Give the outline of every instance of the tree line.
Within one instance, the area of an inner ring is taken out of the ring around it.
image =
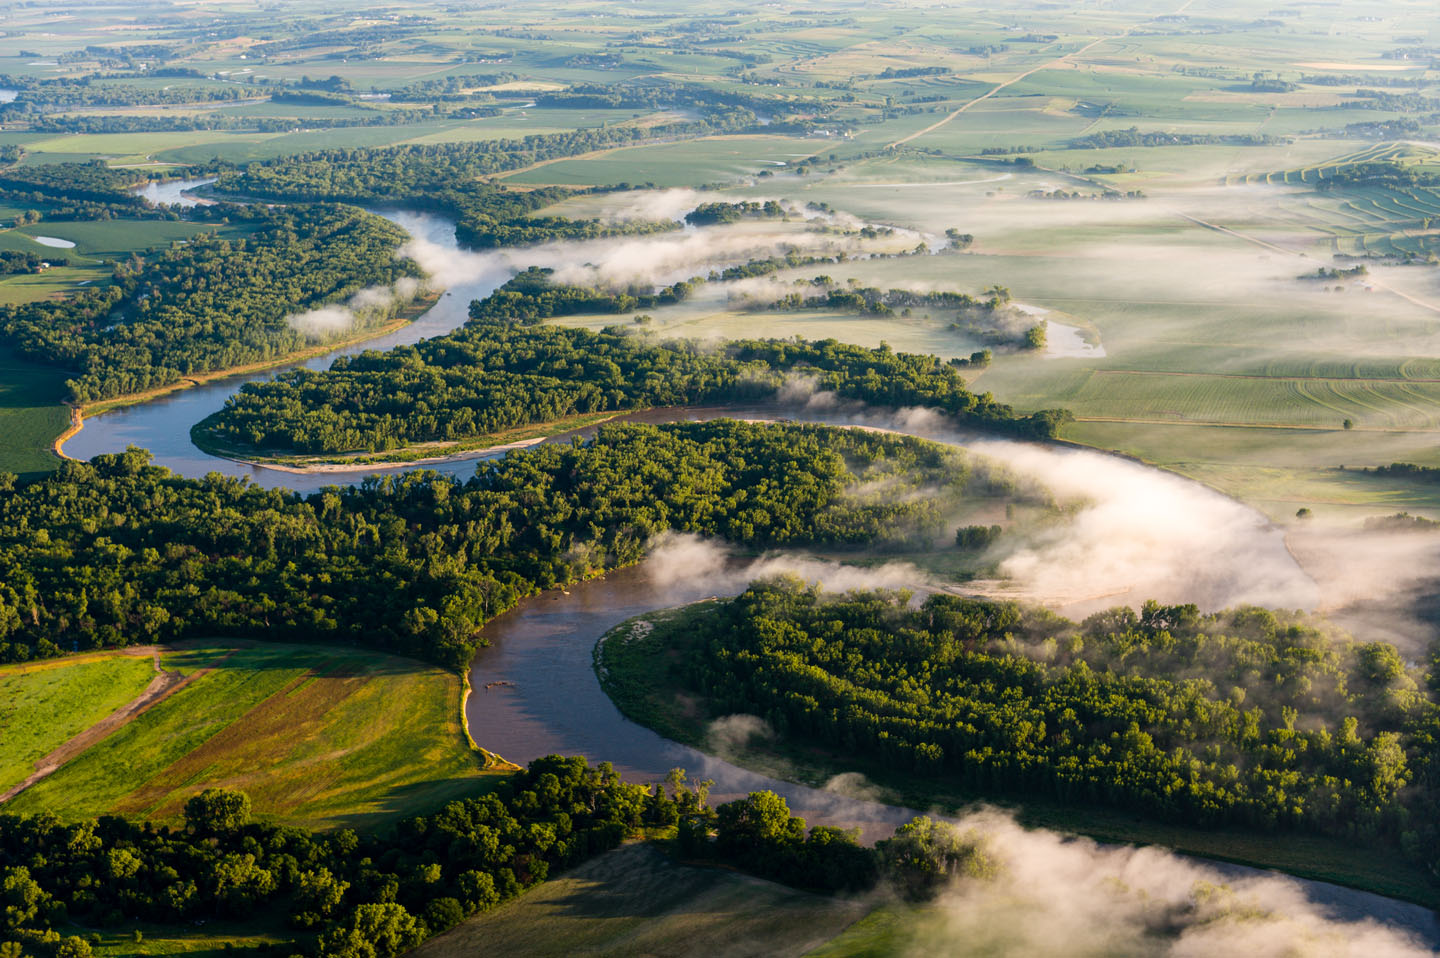
[[[937,524],[936,504],[923,498],[854,498],[845,493],[873,463],[913,462],[926,482],[943,482],[950,471],[936,446],[911,439],[800,425],[771,426],[718,421],[659,427],[621,424],[604,428],[589,445],[547,445],[481,464],[473,478],[463,482],[428,473],[391,475],[303,496],[213,474],[193,481],[152,465],[144,449],[63,464],[54,475],[22,486],[0,475],[0,663],[196,636],[239,636],[366,646],[463,670],[479,644],[481,626],[528,595],[640,560],[656,534],[675,529],[758,548],[800,544],[848,547],[884,539],[896,530]]]
[[[926,900],[956,876],[987,877],[997,870],[980,838],[927,818],[917,818],[871,849],[858,843],[857,833],[826,826],[809,829],[774,792],[759,792],[713,809],[707,803],[708,782],[690,784],[680,768],[652,787],[623,782],[607,762],[591,767],[583,757],[548,756],[535,761],[487,795],[461,799],[381,833],[317,832],[252,820],[248,795],[234,790],[210,787],[187,800],[181,827],[135,822],[116,816],[67,823],[54,815],[0,815],[0,954],[60,958],[90,958],[101,937],[85,929],[122,927],[141,922],[186,928],[215,919],[249,922],[277,912],[286,916],[290,953],[308,958],[395,958],[468,918],[495,908],[561,872],[638,835],[674,833],[676,850],[687,858],[719,861],[792,885],[824,892],[863,892],[884,879],[910,900]]]
[[[1161,131],[1142,131],[1133,126],[1129,129],[1100,131],[1070,140],[1069,147],[1075,149],[1100,149],[1130,147],[1149,147],[1191,145],[1265,146],[1291,142],[1291,138],[1260,134],[1214,134],[1176,133]]]
[[[289,157],[260,167],[253,163],[242,172],[221,170],[217,189],[289,202],[337,202],[394,206],[439,213],[456,218],[456,239],[465,246],[480,249],[529,244],[560,239],[577,240],[661,232],[680,228],[674,221],[629,220],[620,222],[533,215],[539,210],[576,195],[605,192],[623,187],[596,187],[588,189],[549,187],[520,192],[477,179],[471,164],[485,164],[488,153],[470,150],[438,150],[400,147],[390,151],[352,150]],[[370,175],[378,164],[380,176]],[[476,144],[444,144],[470,147]]]
[[[863,287],[853,280],[846,285],[838,284],[829,276],[821,275],[807,281],[797,281],[795,291],[777,300],[752,306],[755,310],[782,311],[817,309],[866,313],[879,316],[891,316],[899,312],[907,316],[915,309],[951,310],[961,313],[991,314],[1008,302],[1008,292],[983,298],[953,291],[938,291],[924,292],[893,288]]]
[[[777,200],[764,201],[718,202],[702,203],[685,215],[685,222],[691,225],[710,225],[729,224],[751,219],[783,219],[786,215],[785,209]]]
[[[499,202],[512,209],[526,194],[507,191],[481,179],[544,161],[599,150],[638,145],[658,139],[688,138],[747,129],[756,119],[749,110],[734,110],[653,127],[607,126],[470,143],[425,144],[378,148],[331,149],[252,163],[237,172],[217,160],[221,190],[277,200],[389,204],[443,212],[457,218],[456,238],[476,248],[533,242],[543,239],[577,238],[674,228],[676,224],[576,222],[557,217],[536,221],[522,220],[495,206]]]
[[[217,919],[252,921],[265,912],[281,911],[289,919],[295,952],[315,958],[394,958],[425,940],[546,880],[550,874],[611,848],[639,831],[655,801],[646,789],[621,781],[607,763],[591,768],[584,759],[553,756],[538,760],[487,795],[453,802],[432,814],[408,819],[387,834],[360,834],[348,829],[328,834],[250,821],[248,798],[239,792],[210,788],[187,801],[183,828],[111,817],[68,823],[52,815],[0,815],[0,892],[6,907],[0,914],[0,941],[18,944],[22,955],[86,958],[93,953],[89,938],[61,932],[146,922],[185,927]]]

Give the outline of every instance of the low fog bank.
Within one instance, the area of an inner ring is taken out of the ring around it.
[[[1378,529],[1313,519],[1292,527],[1287,536],[1287,546],[1321,589],[1322,600],[1317,610],[1365,641],[1388,641],[1417,659],[1440,634],[1440,608],[1435,601],[1440,592],[1440,532],[1429,530]]]
[[[1054,522],[1018,537],[1002,537],[994,555],[1003,579],[979,584],[984,591],[1019,600],[1041,603],[1073,617],[1117,605],[1136,605],[1150,598],[1169,603],[1192,602],[1209,611],[1245,604],[1309,610],[1321,605],[1322,590],[1287,551],[1283,530],[1249,507],[1194,482],[1123,458],[1092,451],[996,439],[959,431],[940,414],[919,408],[889,413],[874,411],[810,389],[804,380],[794,380],[780,398],[794,407],[798,418],[893,431],[960,446],[1002,464],[1049,491],[1061,513]]]
[[[354,294],[348,300],[288,316],[285,321],[293,329],[312,340],[324,341],[390,318],[416,298],[425,286],[421,281],[407,277],[398,280],[393,286],[369,287]]]
[[[916,915],[908,931],[906,956],[1101,956],[1125,955],[1182,958],[1241,955],[1257,958],[1415,958],[1435,954],[1427,945],[1436,941],[1435,918],[1428,910],[1366,895],[1250,869],[1204,863],[1157,848],[1103,845],[1046,831],[1024,829],[1005,813],[984,809],[960,818],[957,825],[978,835],[999,873],[994,877],[958,880],[932,907]],[[1359,917],[1378,908],[1385,922]]]
[[[805,255],[830,256],[860,252],[862,243],[856,238],[839,234],[759,228],[747,223],[738,227],[719,227],[598,240],[550,242],[534,246],[478,252],[463,250],[422,237],[414,238],[402,249],[442,286],[457,285],[504,271],[515,273],[532,266],[554,269],[556,282],[617,288],[635,285],[663,286],[704,274],[713,269],[781,255],[793,249]]]
[[[953,816],[936,809],[929,813],[977,841],[990,867],[988,876],[957,878],[930,906],[908,913],[909,925],[898,935],[901,955],[1016,958],[1057,955],[1108,958],[1113,955],[1191,958],[1238,954],[1263,958],[1405,958],[1434,955],[1440,930],[1433,910],[1378,895],[1245,866],[1211,862],[1156,847],[1109,844],[1020,825],[1011,812],[982,806]],[[861,828],[866,842],[881,840],[916,813],[893,805],[894,795],[857,772],[836,774],[818,790],[782,786],[793,812],[809,822]],[[725,762],[755,765],[758,756],[749,747],[775,739],[771,726],[754,715],[731,715],[710,723],[705,749]],[[764,772],[794,778],[773,754],[763,753]],[[883,886],[876,894],[880,904],[890,903],[894,893]],[[714,802],[739,798],[739,793],[715,792]],[[696,778],[719,771],[712,762]]]
[[[792,220],[788,225],[776,220],[747,220],[720,226],[689,227],[678,231],[588,240],[562,240],[527,246],[478,251],[459,248],[449,238],[416,234],[398,253],[415,260],[439,286],[448,287],[537,267],[553,269],[555,282],[613,289],[667,286],[715,270],[795,252],[803,256],[828,257],[868,256],[879,248],[892,252],[924,242],[932,249],[943,248],[946,238],[891,226],[889,235],[866,238],[855,233],[867,223],[845,212],[807,208],[788,200],[779,200]],[[604,216],[610,221],[679,219],[702,203],[740,201],[723,193],[710,197],[693,190],[638,191]]]
[[[859,567],[787,552],[772,552],[752,560],[737,560],[724,544],[686,533],[667,532],[658,537],[648,553],[645,568],[652,584],[661,591],[671,590],[686,583],[705,581],[717,596],[741,593],[752,581],[780,575],[794,575],[821,586],[828,592],[883,589],[907,589],[918,594],[935,591],[939,586],[925,573],[909,562],[890,562],[874,567]]]
[[[781,204],[793,219],[823,223],[847,229],[858,229],[867,224],[863,219],[846,212],[800,203],[780,195],[739,195],[726,192],[703,191],[690,188],[669,188],[657,190],[639,190],[609,194],[610,205],[599,214],[601,219],[610,222],[672,220],[683,223],[688,213],[706,203],[765,202],[772,200]]]
[[[1389,640],[1414,657],[1433,635],[1438,610],[1417,609],[1440,576],[1440,534],[1328,524],[1318,519],[1285,528],[1252,508],[1194,481],[1114,455],[1085,449],[1003,440],[957,429],[939,413],[922,409],[878,411],[815,389],[814,380],[792,375],[777,397],[778,408],[748,415],[896,432],[956,445],[1004,468],[1026,499],[1052,501],[1054,515],[1042,522],[1026,522],[1002,537],[983,558],[997,570],[997,578],[944,587],[907,562],[857,570],[826,565],[823,573],[787,567],[831,589],[870,588],[947,589],[1041,604],[1077,621],[1093,612],[1121,605],[1136,607],[1150,598],[1167,604],[1194,603],[1207,612],[1247,605],[1322,613],[1363,640]],[[694,566],[698,575],[737,576],[767,574],[759,568],[737,572],[713,557]],[[692,575],[687,562],[676,564],[676,576]]]

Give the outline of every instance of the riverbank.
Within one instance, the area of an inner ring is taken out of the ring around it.
[[[463,440],[421,443],[382,453],[365,452],[332,456],[286,455],[254,455],[243,449],[215,441],[207,432],[207,424],[214,420],[214,414],[192,427],[191,440],[202,452],[241,464],[295,474],[347,473],[362,468],[389,469],[435,465],[492,456],[542,443],[558,435],[596,426],[642,410],[623,410],[577,415],[550,422],[533,424]]]
[[[365,329],[351,336],[324,342],[297,352],[266,360],[188,376],[168,385],[84,404],[67,404],[71,411],[71,427],[55,438],[51,449],[58,458],[71,459],[64,451],[64,445],[84,428],[84,421],[111,410],[136,405],[231,377],[257,374],[284,366],[299,363],[384,336],[406,327],[430,310],[444,294],[444,290],[432,290],[423,294],[407,305],[392,319],[382,325]]]
[[[474,738],[469,725],[467,706],[473,690],[468,671],[461,673],[462,689],[460,699],[460,724],[464,739],[471,751],[480,757],[483,771],[510,772],[523,771],[522,767],[505,759],[498,754],[479,745]]]
[[[925,776],[899,773],[853,752],[840,753],[775,737],[752,736],[744,743],[728,736],[721,758],[748,770],[815,788],[835,789],[835,784],[861,777],[863,798],[898,805],[957,813],[980,804],[1005,808],[1024,826],[1084,836],[1103,842],[1157,846],[1211,860],[1280,871],[1302,878],[1348,887],[1433,908],[1440,906],[1440,890],[1423,870],[1402,860],[1394,848],[1349,843],[1313,834],[1228,827],[1208,829],[1144,819],[1116,809],[1075,806],[1028,795],[969,792]],[[665,737],[713,755],[717,748],[711,724],[725,716],[715,713],[703,695],[679,680],[676,667],[695,646],[699,632],[693,623],[713,610],[713,599],[638,615],[607,631],[594,645],[594,671],[603,690],[626,718]]]

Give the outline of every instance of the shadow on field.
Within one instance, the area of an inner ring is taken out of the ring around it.
[[[871,910],[873,902],[844,900],[810,894],[724,869],[678,863],[654,845],[636,844],[609,852],[524,894],[521,898],[475,918],[425,944],[413,954],[425,958],[500,953],[515,958],[545,958],[574,955],[717,956],[724,958],[802,955],[828,941]]]
[[[358,831],[382,829],[405,817],[437,812],[450,802],[468,798],[477,798],[491,792],[512,773],[496,772],[489,775],[455,776],[418,782],[392,788],[371,805],[370,811],[342,815],[326,820],[325,828],[351,828]],[[481,759],[477,754],[475,767],[480,771]]]
[[[171,643],[164,655],[163,664],[166,669],[178,669],[183,672],[210,667],[253,670],[284,669],[310,669],[317,677],[334,678],[404,676],[437,670],[436,666],[415,660],[345,645],[297,644],[233,638],[187,640]]]

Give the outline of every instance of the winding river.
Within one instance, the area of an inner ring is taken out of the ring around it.
[[[298,474],[252,466],[205,454],[192,444],[189,428],[223,407],[226,399],[245,382],[267,380],[289,368],[326,369],[338,356],[354,354],[366,349],[386,349],[450,332],[466,322],[470,300],[485,297],[509,276],[498,265],[495,272],[451,287],[432,308],[410,324],[378,338],[332,351],[304,362],[277,367],[264,372],[219,379],[132,406],[121,407],[85,421],[83,428],[63,445],[64,455],[85,460],[98,454],[124,451],[129,444],[150,449],[157,463],[185,476],[200,477],[211,471],[250,479],[261,485],[311,491],[330,485],[357,482],[375,469],[317,474]],[[388,217],[414,235],[456,249],[453,221],[425,214],[389,213]],[[462,461],[435,467],[454,475],[473,475],[474,463]]]
[[[642,565],[534,598],[490,623],[485,632],[490,644],[473,659],[467,717],[474,739],[519,763],[554,752],[608,761],[632,781],[659,781],[671,767],[685,767],[694,779],[713,779],[715,798],[723,800],[754,790],[771,789],[785,796],[794,810],[812,822],[861,827],[869,838],[882,837],[916,812],[770,778],[678,744],[624,719],[600,688],[592,669],[592,650],[599,635],[635,615],[743,588],[743,576],[690,575],[659,567],[655,558]],[[1102,495],[1112,486],[1130,514],[1138,497],[1127,484],[1142,483],[1178,498],[1153,497],[1156,510],[1193,511],[1207,531],[1219,524],[1229,531],[1213,543],[1213,566],[1231,566],[1236,553],[1249,557],[1244,580],[1231,580],[1209,568],[1209,578],[1194,578],[1197,552],[1185,536],[1166,535],[1175,558],[1173,568],[1155,554],[1163,540],[1143,543],[1140,560],[1160,570],[1155,588],[1184,571],[1177,589],[1215,588],[1215,605],[1236,598],[1294,607],[1305,605],[1312,584],[1285,551],[1283,537],[1258,514],[1197,484],[1092,452],[1043,450],[1025,444],[957,438],[935,419],[881,418],[811,402],[785,412],[787,418],[883,427],[926,437],[971,445],[1022,470],[1046,472],[1047,482],[1094,476],[1080,492]],[[82,459],[136,445],[151,450],[156,463],[193,478],[213,471],[243,477],[262,485],[307,491],[357,481],[375,469],[300,475],[205,455],[190,442],[189,427],[217,410],[242,383],[273,378],[277,370],[216,381],[99,415],[63,445],[66,456]],[[399,331],[304,362],[306,368],[326,368],[336,357],[371,348],[382,349],[449,332],[466,321],[469,301],[486,296],[509,275],[497,259],[495,268],[454,283],[429,311]],[[1409,929],[1432,944],[1440,941],[1433,913],[1422,907],[1323,883],[1303,882],[1308,898],[1339,918],[1369,917]],[[1067,565],[1087,562],[1100,568],[1099,580],[1076,583],[1033,574],[1030,582],[1040,594],[1071,588],[1083,599],[1098,594],[1108,605],[1123,601],[1136,567],[1109,555],[1103,564],[1063,553],[1068,543],[1055,543]],[[412,234],[458,252],[451,221],[424,214],[386,213]],[[462,476],[473,474],[476,457],[420,467]],[[641,415],[639,419],[705,418],[720,412],[695,410]],[[1130,533],[1138,535],[1157,519],[1141,510]],[[1016,569],[1021,579],[1045,567],[1041,557]],[[1253,875],[1255,870],[1217,866],[1226,875]],[[755,412],[756,417],[774,417],[774,409]]]

